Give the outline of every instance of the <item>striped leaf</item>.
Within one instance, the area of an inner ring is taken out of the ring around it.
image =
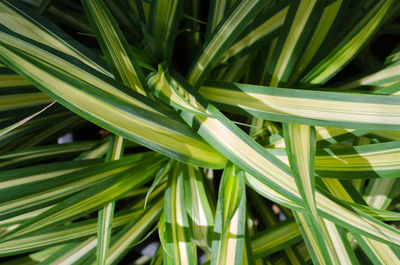
[[[196,88],[200,86],[217,62],[222,53],[232,44],[235,39],[243,30],[247,24],[269,1],[252,0],[247,1],[238,1],[231,10],[228,16],[221,21],[203,46],[201,53],[193,64],[188,76],[188,81],[192,86]]]
[[[315,200],[314,160],[315,158],[315,128],[306,125],[290,124],[284,124],[284,132],[287,151],[290,165],[297,185],[305,205],[306,213],[293,213],[300,225],[303,237],[310,252],[315,264],[340,264],[337,253],[343,253],[342,249],[334,249],[334,245],[331,241],[323,224],[323,219],[319,218],[316,207]]]
[[[84,221],[67,224],[65,225],[43,230],[38,233],[28,235],[4,242],[0,243],[1,249],[0,256],[8,256],[20,253],[32,252],[34,250],[50,246],[56,244],[60,244],[87,238],[93,236],[97,233],[97,220],[93,219]],[[159,209],[156,205],[162,204],[162,200],[159,200],[155,203],[151,202],[145,210],[142,203],[140,206],[120,214],[117,213],[112,224],[112,228],[118,228],[135,221],[141,216],[143,215],[144,211],[154,211],[154,208]]]
[[[291,1],[288,12],[285,18],[285,21],[283,26],[276,46],[275,46],[271,60],[268,65],[268,73],[271,77],[268,84],[273,87],[286,83],[298,59],[300,54],[298,51],[302,49],[311,36],[312,29],[316,25],[324,6],[324,1],[308,0],[302,1]]]
[[[385,143],[373,144],[348,148],[340,148],[334,149],[325,148],[316,150],[315,165],[316,174],[321,177],[345,179],[383,178],[389,178],[396,177],[399,169],[397,161],[398,161],[400,143],[396,141]],[[271,149],[267,149],[283,162],[289,165],[286,153],[283,149]]]
[[[175,40],[177,31],[180,21],[182,15],[183,3],[185,1],[179,0],[170,0],[166,1],[156,0],[151,2],[151,7],[152,13],[151,15],[152,29],[154,40],[154,55],[157,62],[165,61],[170,62],[172,57]]]
[[[361,233],[355,231],[351,233],[356,239],[370,258],[376,264],[395,264],[400,262],[400,256],[397,254],[398,250],[392,247],[396,247],[398,246],[391,246],[375,240],[372,238],[367,237]],[[324,180],[324,184],[328,187],[329,191],[333,194],[338,198],[343,199],[347,201],[354,202],[354,194],[350,194],[341,184],[339,181]],[[378,258],[381,261],[377,262]]]
[[[72,196],[46,211],[22,224],[2,237],[3,239],[9,239],[36,231],[41,228],[51,225],[59,224],[76,218],[99,208],[106,203],[114,200],[120,197],[126,193],[131,189],[135,187],[139,187],[149,180],[158,168],[156,164],[150,163],[154,165],[150,167],[149,163],[141,163],[141,165],[137,167],[135,171],[117,175]]]
[[[52,103],[48,105],[44,108],[38,112],[37,112],[14,124],[5,128],[0,130],[0,137],[1,137],[6,134],[24,124],[25,123],[38,115],[43,112],[50,107],[56,102],[54,100]]]
[[[284,130],[286,149],[290,166],[299,191],[303,200],[308,213],[313,219],[319,219],[315,205],[315,196],[314,192],[315,188],[314,171],[315,145],[315,128],[305,125],[294,124],[290,123],[283,126]]]
[[[229,120],[213,106],[205,101],[182,80],[178,77],[182,89],[193,95],[198,100],[202,107],[201,111],[206,111],[210,114],[217,116],[219,119],[197,116],[190,113],[182,112],[181,117],[189,124],[196,127],[200,124],[198,128],[198,133],[224,155],[241,168],[248,172],[247,178],[247,182],[251,187],[264,196],[280,204],[283,204],[292,209],[304,210],[304,205],[300,198],[300,195],[293,178],[288,167],[281,162],[273,155],[258,144]],[[318,211],[320,216],[348,229],[359,231],[365,235],[392,245],[396,245],[399,240],[399,231],[367,215],[356,213],[353,209],[348,209],[334,202],[316,190],[315,194]],[[150,76],[148,80],[151,86],[156,86],[161,84],[152,82],[154,76]],[[164,75],[169,73],[165,71],[157,74]],[[386,235],[381,234],[384,229]]]
[[[376,95],[357,94],[357,97],[351,97],[346,93],[314,91],[310,91],[295,89],[276,88],[235,83],[234,84],[211,82],[200,88],[200,93],[206,98],[214,102],[221,109],[265,119],[284,122],[289,122],[312,125],[335,127],[380,130],[397,130],[400,126],[400,120],[396,121],[398,115],[400,100],[396,97]]]
[[[301,241],[301,235],[299,227],[293,219],[291,219],[276,224],[259,233],[251,240],[251,244],[254,257],[257,258],[265,257],[282,249],[286,247]]]
[[[391,248],[386,245],[381,244],[381,243],[365,237],[358,235],[355,233],[351,235],[356,239],[356,240],[359,245],[363,250],[366,254],[372,263],[377,265],[380,264],[396,264],[400,262],[400,253],[398,249]]]
[[[108,71],[106,66],[99,57],[95,56],[90,50],[86,48],[78,42],[74,40],[47,20],[14,1],[2,0],[0,4],[0,7],[2,11],[2,16],[0,16],[0,24],[2,24],[9,28],[9,29],[36,41],[49,46],[55,49],[71,56],[83,62],[83,63],[100,72],[111,77],[112,75]]]
[[[183,165],[177,164],[168,179],[168,186],[164,198],[164,220],[162,225],[165,227],[160,232],[165,251],[164,258],[164,264],[197,264],[196,250],[191,240],[188,216],[186,211],[184,183],[184,176]]]
[[[322,12],[321,16],[315,29],[302,54],[298,60],[297,64],[289,78],[288,83],[289,86],[297,81],[297,80],[301,75],[307,68],[311,62],[314,57],[320,49],[320,48],[327,40],[329,32],[330,33],[335,29],[338,22],[343,9],[346,5],[348,1],[342,0],[335,0],[330,3],[326,6]]]
[[[325,58],[306,74],[304,78],[302,78],[300,82],[306,85],[310,84],[314,85],[318,84],[322,84],[328,80],[337,72],[345,66],[360,50],[376,31],[383,21],[393,2],[393,0],[379,1],[359,22],[357,26],[353,28],[349,34],[343,38],[343,39]]]
[[[90,141],[86,142],[79,142],[67,144],[59,145],[47,145],[29,148],[21,150],[10,151],[0,155],[0,167],[2,169],[15,167],[18,165],[26,165],[38,161],[45,160],[50,158],[65,157],[70,157],[93,148],[99,142],[95,141]]]
[[[398,178],[393,178],[389,179],[371,179],[368,184],[365,191],[364,196],[365,201],[371,206],[375,208],[381,209],[385,209],[389,206],[392,201],[393,197],[399,188],[400,182]]]
[[[91,253],[95,249],[97,242],[97,237],[90,237],[84,241],[80,243],[72,243],[65,246],[55,253],[44,260],[39,264],[43,265],[52,265],[73,264],[77,264],[85,260]]]
[[[213,1],[210,1],[209,14],[206,32],[206,36],[209,37],[209,36],[216,28],[219,23],[224,17],[228,12],[231,4],[229,0],[223,0],[219,1],[215,0],[211,0]]]
[[[33,92],[33,93],[16,94],[10,95],[0,95],[0,111],[12,110],[15,109],[41,105],[48,104],[52,102],[52,99],[46,95],[42,93]]]
[[[277,6],[261,15],[245,29],[243,36],[239,37],[237,41],[228,49],[224,52],[219,61],[222,64],[227,62],[230,58],[242,56],[247,53],[252,51],[258,46],[262,45],[266,41],[277,33],[282,26],[289,9],[287,1],[280,1]]]
[[[105,265],[106,263],[108,249],[110,241],[112,224],[114,213],[115,201],[111,201],[98,211],[98,234],[96,243],[97,245],[97,263],[100,265]],[[109,149],[109,152],[107,156],[106,161],[119,160],[123,156],[124,148],[124,138],[117,136],[111,138]]]
[[[398,73],[400,69],[400,62],[396,62],[396,63],[390,65],[376,72],[347,83],[338,87],[338,89],[353,89],[362,86],[384,86],[393,82],[396,82],[400,80],[400,77]]]
[[[158,198],[155,203],[152,203],[149,208],[145,209],[138,217],[131,221],[120,231],[114,236],[112,238],[108,256],[105,264],[118,264],[118,262],[134,244],[140,243],[141,238],[149,229],[159,217],[162,212],[163,199]],[[84,263],[86,264],[97,264],[95,257],[93,257]]]
[[[320,226],[319,227],[323,240],[326,245],[326,249],[318,245],[320,243],[316,241],[321,239],[315,236],[315,231],[313,231],[313,226],[315,226],[308,216],[303,214],[297,211],[294,215],[295,215],[296,219],[301,225],[300,225],[306,245],[315,264],[356,264],[358,263],[353,252],[352,248],[346,248],[346,245],[350,245],[346,241],[347,239],[341,237],[339,232],[336,226],[332,223],[326,220],[321,218]]]
[[[185,202],[191,234],[191,240],[197,245],[202,248],[202,250],[209,254],[211,253],[212,234],[214,225],[214,218],[205,189],[202,176],[199,169],[193,166],[187,165],[184,170]]]
[[[156,104],[137,93],[132,91],[129,95],[120,90],[127,90],[118,83],[104,75],[87,68],[79,62],[71,61],[70,57],[60,54],[48,47],[26,39],[21,36],[15,37],[16,33],[11,32],[2,27],[0,47],[2,60],[6,61],[14,68],[33,82],[44,91],[49,94],[60,103],[82,116],[112,132],[161,152],[179,160],[209,167],[220,167],[227,161],[219,153],[199,139],[192,131],[174,117],[170,110]],[[46,62],[41,60],[46,57]]]
[[[146,84],[142,70],[138,65],[132,54],[131,50],[128,43],[124,37],[111,13],[107,8],[103,0],[83,0],[82,2],[88,17],[95,32],[98,40],[106,57],[114,76],[126,86],[146,96]]]
[[[244,174],[235,166],[229,163],[225,168],[220,184],[216,214],[212,247],[211,262],[212,265],[227,264],[243,264],[245,241],[246,207],[245,184]]]

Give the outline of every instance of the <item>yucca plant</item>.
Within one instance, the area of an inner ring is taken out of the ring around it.
[[[155,0],[0,0],[0,253],[2,264],[311,264],[400,264],[399,198],[400,178],[400,99],[396,96],[400,89],[400,46],[398,42],[400,2],[393,0],[215,0],[211,1]]]

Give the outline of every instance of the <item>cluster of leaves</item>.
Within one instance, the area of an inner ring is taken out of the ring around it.
[[[400,233],[398,229],[400,198],[400,99],[395,96],[400,90],[400,46],[397,42],[399,24],[400,2],[393,0],[215,0],[211,1],[155,0],[56,0],[0,0],[0,256],[4,257],[4,264],[286,264],[400,264]],[[102,128],[103,137],[85,132],[94,124]],[[75,137],[71,143],[56,144],[67,132]]]

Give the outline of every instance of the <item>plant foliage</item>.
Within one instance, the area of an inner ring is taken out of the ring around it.
[[[175,0],[0,0],[0,255],[3,264],[238,264],[400,264],[400,132],[400,45],[399,41],[400,3],[394,0],[232,0],[191,1]]]

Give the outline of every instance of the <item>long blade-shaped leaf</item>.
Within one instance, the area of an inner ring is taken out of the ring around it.
[[[380,261],[383,264],[395,264],[400,262],[400,258],[397,254],[398,250],[393,248],[389,245],[382,243],[384,242],[377,241],[372,238],[367,237],[361,233],[358,233],[358,231],[353,231],[352,234],[357,240],[367,254],[376,264],[381,264]],[[358,194],[351,194],[343,187],[339,181],[328,179],[324,179],[324,183],[328,188],[331,193],[338,198],[343,199],[347,201],[354,202],[353,196]],[[375,261],[380,260],[379,263]]]
[[[322,222],[318,215],[315,200],[314,160],[315,158],[315,128],[306,125],[290,124],[284,124],[284,132],[287,151],[290,165],[297,185],[302,198],[305,203],[306,213],[295,213],[296,218],[301,225],[303,236],[312,255],[313,260],[317,264],[340,264],[332,244],[327,234]]]
[[[181,91],[186,94],[192,94],[199,102],[202,108],[200,111],[205,111],[211,115],[215,115],[218,119],[207,117],[198,116],[185,112],[181,112],[181,117],[189,124],[196,127],[200,124],[198,131],[201,136],[216,147],[219,151],[225,155],[233,162],[249,173],[255,176],[246,178],[251,187],[252,187],[263,195],[279,203],[282,203],[293,209],[304,210],[304,205],[300,198],[300,195],[293,178],[288,167],[281,162],[274,156],[263,148],[236,126],[213,106],[205,101],[182,79],[178,77],[181,85]],[[365,235],[387,243],[393,245],[400,243],[399,231],[365,214],[360,214],[352,209],[348,209],[334,202],[316,190],[315,194],[318,211],[321,216],[349,229],[360,231]],[[163,86],[168,85],[168,81],[155,83],[152,83],[153,75],[147,79],[152,86]],[[157,75],[164,75],[168,72],[161,72]]]
[[[101,209],[99,210],[98,217],[98,227],[97,250],[97,261],[99,265],[105,265],[106,263],[108,249],[111,235],[111,231],[115,205],[115,200],[107,204]],[[122,157],[124,150],[123,145],[124,147],[124,139],[118,136],[114,136],[110,144],[110,153],[108,159],[109,161],[118,160]]]
[[[42,109],[38,112],[37,112],[22,120],[17,123],[0,130],[0,137],[1,137],[6,134],[24,124],[25,123],[38,115],[43,112],[57,102],[53,101],[55,102],[53,102]]]
[[[282,1],[282,4],[280,1],[277,7],[270,11],[265,13],[248,27],[245,31],[245,35],[234,43],[231,47],[224,52],[219,61],[219,63],[224,63],[233,57],[239,56],[252,51],[258,46],[262,45],[270,37],[277,33],[282,26],[289,9],[288,3],[286,1]]]
[[[325,82],[346,65],[360,50],[375,32],[381,24],[394,1],[392,0],[378,2],[374,7],[342,41],[338,46],[306,75],[300,82],[304,84],[321,84]]]
[[[214,219],[204,186],[202,177],[199,169],[189,165],[184,168],[185,199],[185,203],[187,210],[188,218],[191,225],[190,225],[192,240],[206,252],[210,253],[212,240],[211,237],[214,225]]]
[[[371,179],[369,182],[364,195],[365,201],[371,206],[380,209],[386,209],[390,204],[398,189],[400,185],[400,180],[397,178],[392,178],[390,179]]]
[[[0,256],[8,256],[20,253],[32,252],[34,250],[48,247],[52,245],[61,244],[87,238],[96,235],[97,231],[97,220],[93,219],[91,220],[76,222],[62,226],[54,227],[56,228],[45,229],[37,233],[20,237],[17,239],[10,240],[0,243]],[[146,211],[154,211],[154,207],[160,210],[160,203],[162,206],[162,200],[158,199],[155,203],[151,202],[145,210],[143,207],[143,202],[132,209],[122,214],[117,213],[112,224],[113,229],[134,222]]]
[[[75,243],[69,244],[58,251],[40,263],[42,265],[58,265],[77,264],[84,261],[91,253],[96,247],[97,242],[97,238],[93,236],[84,241],[80,243]]]
[[[317,149],[315,161],[315,169],[317,174],[322,177],[345,179],[384,178],[393,178],[397,176],[397,173],[400,168],[398,164],[398,158],[400,154],[400,142],[396,141],[386,143],[374,144],[344,148],[330,149],[326,148],[322,149]],[[283,149],[267,149],[285,163],[288,164],[287,155]],[[380,189],[377,187],[376,193]]]
[[[152,203],[149,208],[142,210],[141,208],[142,213],[129,222],[125,227],[114,236],[112,238],[108,256],[105,264],[117,264],[130,249],[136,244],[140,243],[140,239],[149,229],[159,217],[162,212],[163,200],[158,196],[155,203]],[[83,264],[88,264],[97,265],[96,259],[93,255],[89,260],[88,260]]]
[[[14,34],[1,26],[0,57],[6,61],[13,67],[61,103],[84,117],[125,138],[135,141],[185,162],[198,161],[200,165],[210,167],[219,167],[225,163],[226,159],[208,145],[202,141],[182,123],[176,120],[168,109],[154,103],[139,94],[132,91],[130,95],[135,95],[135,99],[120,90],[126,90],[117,83],[98,72],[94,72],[78,62],[72,62],[70,58],[51,49],[30,41],[20,36],[16,38]],[[13,49],[16,45],[19,49]]]
[[[348,93],[344,93],[315,91],[310,91],[295,89],[274,88],[270,87],[241,84],[233,84],[212,82],[200,88],[200,93],[206,98],[216,103],[221,109],[235,112],[246,115],[250,114],[256,117],[270,120],[331,127],[375,129],[379,130],[398,130],[400,127],[400,119],[398,119],[400,111],[400,98],[389,96],[358,94],[357,97],[350,97]]]
[[[121,81],[127,86],[144,95],[146,95],[146,89],[147,85],[145,81],[143,72],[132,55],[128,43],[119,28],[116,22],[104,3],[103,0],[83,0],[82,2],[86,12],[96,33],[97,39],[98,39],[104,53],[106,55],[114,75],[117,79]]]
[[[347,83],[338,87],[338,89],[351,89],[356,88],[360,86],[378,86],[383,85],[394,82],[395,81],[399,81],[400,79],[399,73],[400,67],[400,62],[396,62],[398,63],[392,64],[376,72]]]
[[[265,257],[269,255],[286,247],[301,241],[301,235],[299,227],[293,219],[280,222],[262,231],[251,239],[251,244],[254,257],[257,258]]]
[[[314,171],[315,143],[315,129],[311,126],[295,124],[289,123],[291,124],[284,124],[284,132],[286,144],[286,148],[290,165],[297,185],[302,198],[308,210],[309,210],[308,214],[317,220],[318,216],[315,206],[315,196],[314,192],[315,188]]]
[[[204,45],[201,53],[194,63],[188,75],[188,81],[192,86],[196,88],[201,85],[204,80],[217,62],[222,53],[232,44],[235,39],[242,31],[255,14],[259,12],[262,7],[266,5],[269,1],[250,0],[246,1],[238,1],[232,9],[232,10],[228,17],[220,22],[217,28]]]
[[[50,158],[63,157],[69,157],[91,149],[99,142],[95,141],[89,141],[87,142],[77,142],[68,144],[58,145],[47,145],[29,148],[22,150],[17,150],[5,153],[0,155],[0,168],[14,167],[18,165],[29,164],[38,161],[42,160],[46,160]]]
[[[316,25],[315,20],[317,20],[322,12],[324,5],[324,1],[308,0],[301,1],[292,1],[281,32],[279,38],[278,42],[274,49],[274,51],[268,66],[268,72],[271,77],[269,82],[270,86],[277,86],[282,83],[286,83],[300,55],[301,54],[297,51],[303,49],[302,48],[310,38],[312,28]]]
[[[7,234],[3,236],[3,239],[8,239],[35,231],[46,226],[51,225],[59,224],[83,215],[88,213],[98,208],[106,203],[114,200],[120,197],[131,189],[142,185],[150,179],[160,164],[151,166],[147,163],[143,163],[134,171],[113,177],[79,193],[65,200],[34,218],[33,218],[22,224]]]
[[[176,34],[182,14],[183,5],[184,1],[180,0],[156,0],[151,2],[151,8],[152,12],[151,16],[152,26],[154,41],[154,48],[156,60],[159,62],[163,60],[170,62],[172,57]]]
[[[6,25],[9,29],[27,37],[49,46],[53,48],[76,58],[83,62],[87,65],[109,76],[113,76],[108,71],[106,66],[100,58],[96,56],[88,49],[76,41],[45,19],[19,4],[15,1],[3,0],[0,4],[0,9],[2,10],[2,14],[0,17],[0,24]]]
[[[225,168],[220,184],[214,231],[214,237],[212,247],[211,265],[234,264],[242,264],[245,244],[245,230],[246,207],[245,184],[244,174],[233,165],[229,163]]]
[[[174,169],[168,180],[168,186],[165,194],[164,201],[165,230],[162,236],[164,244],[164,248],[166,251],[164,258],[164,263],[171,264],[197,264],[196,254],[196,250],[192,241],[191,243],[188,217],[186,212],[184,188],[184,176],[182,166],[181,164],[177,164]]]
[[[346,4],[347,1],[343,0],[335,0],[326,7],[324,9],[319,20],[315,30],[312,36],[299,59],[297,64],[293,72],[289,78],[288,83],[289,86],[295,82],[307,68],[314,56],[325,41],[328,34],[334,27],[337,22],[341,12],[340,12]]]

